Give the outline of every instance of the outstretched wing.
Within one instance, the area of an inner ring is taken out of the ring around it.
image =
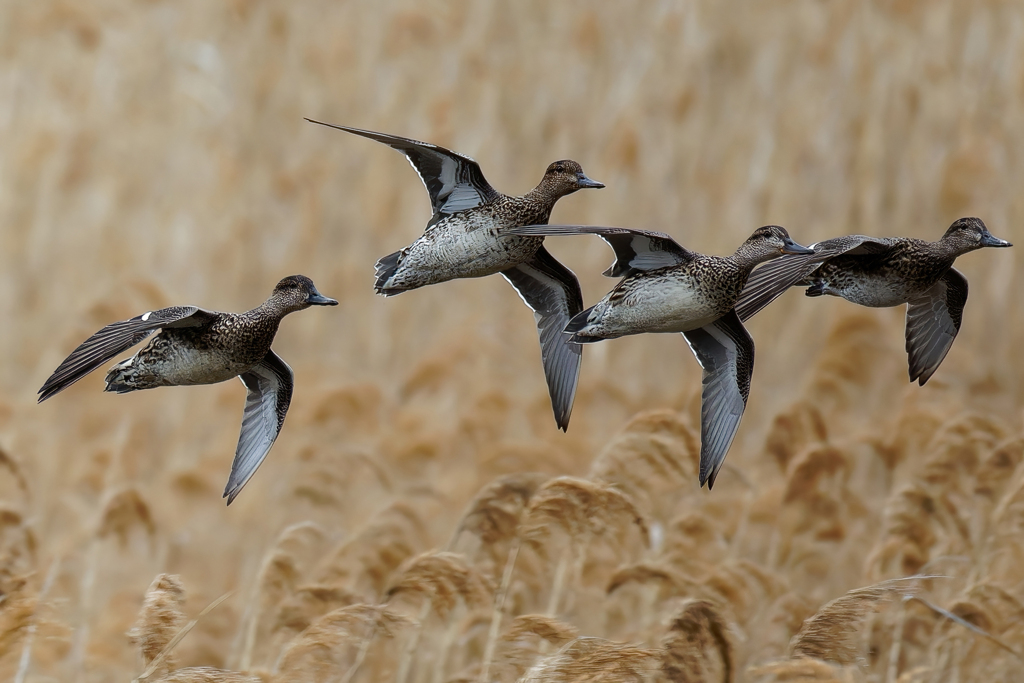
[[[968,283],[965,277],[951,267],[948,272],[923,295],[908,302],[906,332],[906,349],[908,353],[910,382],[917,380],[922,387],[938,368],[951,346],[961,326],[963,310],[968,296]]]
[[[533,310],[539,333],[543,366],[557,426],[565,432],[570,418],[578,381],[582,349],[578,344],[568,342],[570,335],[563,331],[571,318],[583,309],[583,301],[580,286],[574,274],[541,247],[532,260],[502,272],[528,306]]]
[[[261,362],[239,377],[248,390],[239,439],[229,478],[222,497],[228,498],[227,505],[232,502],[265,459],[280,431],[289,407],[293,390],[293,374],[291,368],[271,349]]]
[[[781,295],[791,286],[799,284],[823,262],[840,255],[854,256],[882,253],[890,248],[889,240],[859,235],[852,235],[831,239],[810,245],[815,254],[790,254],[772,260],[756,268],[747,280],[735,307],[740,320],[745,322]]]
[[[609,277],[625,277],[639,271],[647,271],[680,264],[692,259],[693,255],[670,236],[660,232],[613,227],[581,225],[531,225],[504,229],[503,232],[520,235],[541,236],[558,236],[582,234],[596,234],[606,241],[615,252],[616,261],[602,274]]]
[[[429,194],[434,213],[451,214],[478,206],[497,197],[498,193],[485,179],[479,166],[472,158],[432,144],[401,137],[355,128],[325,123],[306,118],[307,121],[365,137],[387,145],[403,153],[417,172]]]
[[[116,322],[106,326],[78,346],[57,368],[40,389],[38,401],[42,402],[72,385],[115,356],[142,341],[156,330],[167,327],[189,327],[206,325],[214,321],[218,314],[192,306],[184,307],[171,307],[145,313],[125,321]]]
[[[754,343],[733,310],[705,327],[682,333],[703,369],[701,420],[701,451],[699,480],[701,487],[706,483],[711,490],[737,431],[747,401],[754,360]]]

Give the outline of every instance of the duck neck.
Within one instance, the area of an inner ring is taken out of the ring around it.
[[[528,201],[532,206],[536,207],[538,213],[542,214],[543,218],[533,219],[537,222],[547,222],[551,212],[555,204],[562,195],[558,193],[551,187],[542,181],[539,185],[522,197],[523,199]]]
[[[297,309],[292,305],[283,297],[278,297],[273,295],[259,306],[249,312],[249,314],[262,319],[274,321],[275,325],[279,324],[284,317]]]
[[[749,275],[756,266],[779,255],[777,249],[765,249],[762,245],[758,245],[747,242],[743,242],[729,259],[735,264],[742,274]]]
[[[931,257],[938,261],[947,262],[951,266],[957,257],[978,248],[977,243],[967,241],[956,236],[951,237],[944,237],[935,242],[924,242],[925,248]]]

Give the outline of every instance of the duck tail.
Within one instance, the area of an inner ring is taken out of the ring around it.
[[[807,288],[805,291],[805,295],[809,297],[817,297],[825,295],[826,291],[826,283],[822,280],[818,279],[813,281]]]
[[[601,341],[603,337],[590,336],[585,334],[579,334],[590,324],[590,317],[595,307],[593,305],[572,317],[563,331],[572,335],[567,341],[572,343],[583,344]]]
[[[134,373],[131,372],[134,357],[119,363],[111,368],[106,375],[104,391],[121,394],[136,390],[138,388],[134,382]]]
[[[589,322],[590,315],[595,307],[591,306],[572,317],[564,329],[564,332],[569,333],[575,333],[579,332],[586,327]]]
[[[407,290],[397,287],[390,287],[386,284],[397,272],[402,252],[398,251],[383,257],[378,260],[375,265],[375,274],[376,278],[374,287],[377,294],[385,296],[391,296],[399,294]]]

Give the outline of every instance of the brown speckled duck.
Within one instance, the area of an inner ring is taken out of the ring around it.
[[[393,296],[409,290],[454,279],[481,277],[498,273],[507,279],[534,312],[541,345],[542,361],[556,422],[563,431],[567,428],[578,379],[581,351],[577,344],[567,343],[562,331],[568,320],[582,309],[582,294],[575,274],[552,257],[543,246],[543,237],[499,234],[501,228],[546,223],[557,200],[583,188],[601,188],[605,186],[587,177],[578,163],[567,159],[550,164],[537,188],[520,197],[501,194],[486,181],[478,164],[471,158],[436,145],[387,134],[307,120],[381,142],[404,154],[422,179],[430,197],[433,213],[422,236],[405,248],[381,258],[376,265],[375,292],[384,296]]]
[[[910,238],[878,238],[856,235],[834,238],[811,245],[814,254],[789,256],[756,269],[748,281],[736,307],[741,320],[749,319],[791,286],[806,286],[805,295],[813,297],[825,295],[836,296],[867,307],[889,307],[907,304],[906,344],[910,381],[923,386],[938,368],[951,346],[960,328],[968,291],[967,279],[952,266],[958,256],[983,247],[1011,247],[1011,243],[992,236],[981,219],[970,217],[954,221],[939,241],[931,242]]]
[[[239,376],[248,391],[239,440],[224,496],[230,504],[263,461],[277,437],[287,413],[293,389],[293,374],[290,368],[271,348],[282,317],[314,305],[338,305],[337,301],[321,295],[308,277],[296,275],[281,279],[265,303],[245,313],[221,313],[190,306],[164,308],[108,325],[87,339],[64,360],[39,390],[39,402],[44,401],[75,383],[116,355],[139,343],[156,331],[156,336],[134,356],[115,365],[106,374],[104,391],[120,393],[166,386],[213,384]]]
[[[700,484],[712,488],[736,433],[747,402],[754,358],[754,344],[733,309],[748,276],[756,265],[784,254],[811,254],[811,250],[794,242],[783,227],[773,226],[760,227],[730,256],[709,256],[686,250],[665,233],[619,228],[550,225],[510,229],[516,235],[555,235],[596,234],[609,242],[617,259],[604,275],[624,278],[600,302],[575,316],[565,329],[576,343],[588,343],[640,333],[682,333],[704,371],[702,392]]]

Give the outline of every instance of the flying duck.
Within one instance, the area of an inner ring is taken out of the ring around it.
[[[909,361],[909,378],[923,386],[939,367],[959,331],[968,292],[967,278],[951,266],[959,255],[984,247],[1011,247],[1011,243],[993,236],[980,218],[969,217],[956,220],[938,241],[932,242],[906,237],[880,238],[856,235],[834,238],[811,245],[814,254],[789,256],[756,269],[747,282],[736,308],[741,320],[747,320],[791,286],[806,286],[805,295],[812,297],[825,295],[836,296],[867,307],[889,307],[907,304],[906,345]]]
[[[306,119],[312,122],[375,140],[403,153],[418,173],[430,197],[433,213],[422,236],[405,248],[377,260],[375,291],[384,296],[393,296],[409,290],[454,279],[481,277],[499,273],[511,284],[534,313],[540,339],[543,366],[556,423],[563,432],[567,429],[578,380],[581,352],[579,345],[567,342],[562,330],[569,319],[583,309],[582,294],[574,273],[556,260],[543,246],[543,238],[500,233],[501,228],[546,223],[557,200],[580,189],[605,187],[602,183],[589,179],[576,161],[564,160],[550,164],[537,187],[522,197],[501,194],[486,181],[476,160],[436,145],[401,137]]]
[[[282,427],[291,399],[293,387],[293,370],[270,348],[281,321],[287,314],[316,305],[338,305],[337,301],[321,295],[308,277],[296,275],[281,279],[265,303],[245,313],[222,313],[191,306],[176,306],[148,312],[130,319],[107,325],[78,346],[58,367],[40,389],[38,401],[42,402],[67,388],[117,355],[157,332],[150,342],[135,355],[113,366],[106,375],[104,391],[120,393],[166,386],[213,384],[238,376],[248,391],[239,439],[230,474],[223,496],[231,503],[264,460]]]
[[[811,254],[811,250],[794,242],[783,227],[773,226],[760,227],[730,256],[708,256],[685,249],[667,234],[633,229],[569,225],[548,225],[510,229],[514,234],[551,236],[596,233],[611,245],[617,259],[603,275],[623,278],[600,302],[571,318],[566,328],[571,341],[582,344],[642,333],[682,333],[703,370],[702,386],[700,484],[712,488],[736,433],[747,402],[754,360],[754,343],[733,309],[748,276],[756,265],[784,254]]]

